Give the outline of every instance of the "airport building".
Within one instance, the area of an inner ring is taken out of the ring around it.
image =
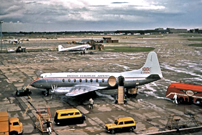
[[[116,40],[112,40],[111,37],[102,37],[104,38],[94,39],[84,39],[77,43],[84,44],[91,44],[92,45],[98,43],[117,43],[120,41]]]

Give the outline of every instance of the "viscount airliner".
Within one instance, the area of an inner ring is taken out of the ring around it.
[[[45,89],[44,94],[46,96],[51,92],[55,93],[56,94],[64,94],[67,96],[75,96],[94,91],[99,90],[101,90],[114,89],[118,87],[118,81],[120,77],[124,79],[124,87],[127,89],[135,88],[140,85],[143,85],[160,79],[164,77],[163,76],[160,67],[157,55],[155,52],[150,52],[147,57],[146,61],[143,67],[137,70],[135,70],[124,72],[117,73],[111,72],[77,72],[71,73],[67,72],[53,73],[44,73],[40,75],[40,77],[31,82],[31,86],[41,89]]]

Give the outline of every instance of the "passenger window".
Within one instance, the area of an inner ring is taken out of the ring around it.
[[[96,82],[98,82],[98,79],[96,79]]]
[[[80,115],[80,112],[76,112],[75,115]]]
[[[68,116],[68,113],[64,114],[61,114],[61,116]]]
[[[86,82],[88,82],[86,78],[85,81]]]
[[[133,124],[135,122],[131,121],[126,121],[125,124]]]
[[[76,79],[74,79],[74,82],[76,82]]]
[[[70,113],[68,114],[69,116],[74,114],[75,113]]]
[[[71,82],[70,78],[69,80],[68,78],[68,82]]]
[[[93,81],[91,78],[90,80],[91,84]]]
[[[82,82],[82,79],[78,80],[81,82]]]
[[[65,114],[61,114],[61,116],[69,116],[74,114],[72,113],[63,113]]]
[[[20,125],[19,124],[18,122],[14,122],[13,125],[14,126]]]
[[[123,122],[120,122],[119,125],[123,125]]]
[[[104,79],[102,79],[103,84],[104,83]]]
[[[65,79],[62,79],[62,82],[65,82]]]

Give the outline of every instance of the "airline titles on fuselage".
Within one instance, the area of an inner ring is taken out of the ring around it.
[[[109,75],[67,75],[67,77],[109,77]]]

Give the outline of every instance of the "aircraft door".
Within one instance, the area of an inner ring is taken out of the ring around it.
[[[124,82],[125,80],[123,76],[119,76],[118,79],[118,85],[120,86],[124,86]]]

